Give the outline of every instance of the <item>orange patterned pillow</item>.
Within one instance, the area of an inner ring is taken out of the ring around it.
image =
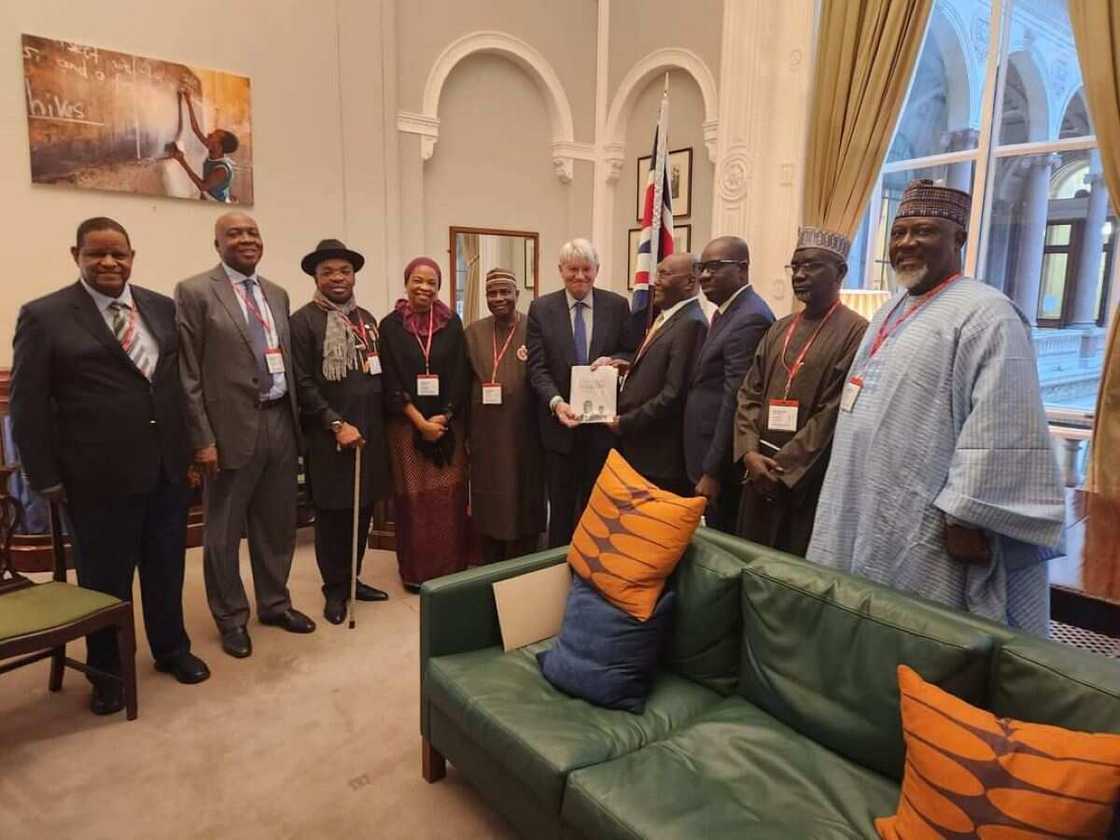
[[[925,681],[905,665],[898,666],[902,723],[908,753],[897,815],[876,820],[875,826],[883,840],[953,840],[967,837],[982,840],[1046,840],[1050,838],[1104,838],[1109,832],[1120,797],[1120,735],[1086,733],[999,717],[972,706]]]
[[[684,498],[658,488],[635,471],[616,450],[611,450],[573,536],[568,561],[576,573],[593,585],[605,599],[642,622],[651,616],[665,583],[682,556],[705,508],[705,498]]]

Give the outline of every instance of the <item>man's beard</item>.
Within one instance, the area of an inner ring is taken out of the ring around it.
[[[898,285],[909,291],[923,283],[927,279],[928,273],[928,267],[924,265],[918,268],[904,269],[895,269],[895,278]]]

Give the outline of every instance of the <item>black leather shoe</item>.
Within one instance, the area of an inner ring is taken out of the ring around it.
[[[90,704],[90,709],[94,714],[103,716],[113,714],[123,709],[125,705],[122,686],[114,681],[107,681],[94,684]]]
[[[359,580],[356,586],[356,596],[358,600],[368,602],[389,600],[388,593],[372,586],[367,585]]]
[[[296,633],[312,633],[315,629],[316,625],[309,617],[293,608],[289,608],[284,612],[274,616],[261,616],[260,620],[262,624],[281,627],[289,632]]]
[[[251,655],[252,649],[251,640],[245,627],[237,627],[221,632],[221,645],[224,652],[236,658],[245,658]]]
[[[163,660],[156,661],[155,666],[156,670],[163,673],[170,673],[182,684],[196,684],[207,680],[210,676],[209,668],[203,660],[188,652]]]
[[[332,624],[336,625],[340,624],[345,620],[347,612],[346,601],[340,600],[328,599],[325,604],[324,613],[325,619]]]

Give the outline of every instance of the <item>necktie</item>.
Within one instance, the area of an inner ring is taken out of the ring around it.
[[[268,346],[268,341],[262,321],[263,314],[257,305],[254,295],[254,286],[256,282],[252,277],[241,281],[245,292],[248,331],[258,371],[258,387],[262,400],[272,389],[273,377],[268,369],[266,357]]]
[[[154,361],[141,344],[138,329],[133,320],[132,307],[127,303],[115,301],[109,305],[112,312],[112,324],[114,335],[130,359],[143,375],[150,380],[154,371]]]
[[[583,310],[586,305],[583,301],[576,301],[574,308],[573,334],[576,365],[588,365],[588,349],[586,325],[583,314]]]

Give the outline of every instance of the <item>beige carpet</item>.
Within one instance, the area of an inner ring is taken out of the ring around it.
[[[359,605],[357,630],[326,624],[309,530],[302,533],[290,581],[294,605],[318,621],[316,633],[301,637],[250,620],[254,656],[238,661],[222,653],[203,593],[200,548],[188,551],[184,603],[194,651],[209,663],[213,676],[198,686],[184,686],[153,669],[145,638],[138,638],[139,719],[128,723],[123,714],[101,719],[88,712],[89,687],[83,675],[68,668],[62,692],[47,692],[48,664],[43,662],[0,677],[0,839],[82,838],[432,838],[513,838],[513,831],[450,766],[446,780],[430,786],[421,779],[418,713],[418,598],[402,591],[391,552],[368,552],[363,580],[391,592],[389,602]],[[84,644],[71,645],[71,655],[84,658]],[[251,579],[243,546],[243,579]]]

